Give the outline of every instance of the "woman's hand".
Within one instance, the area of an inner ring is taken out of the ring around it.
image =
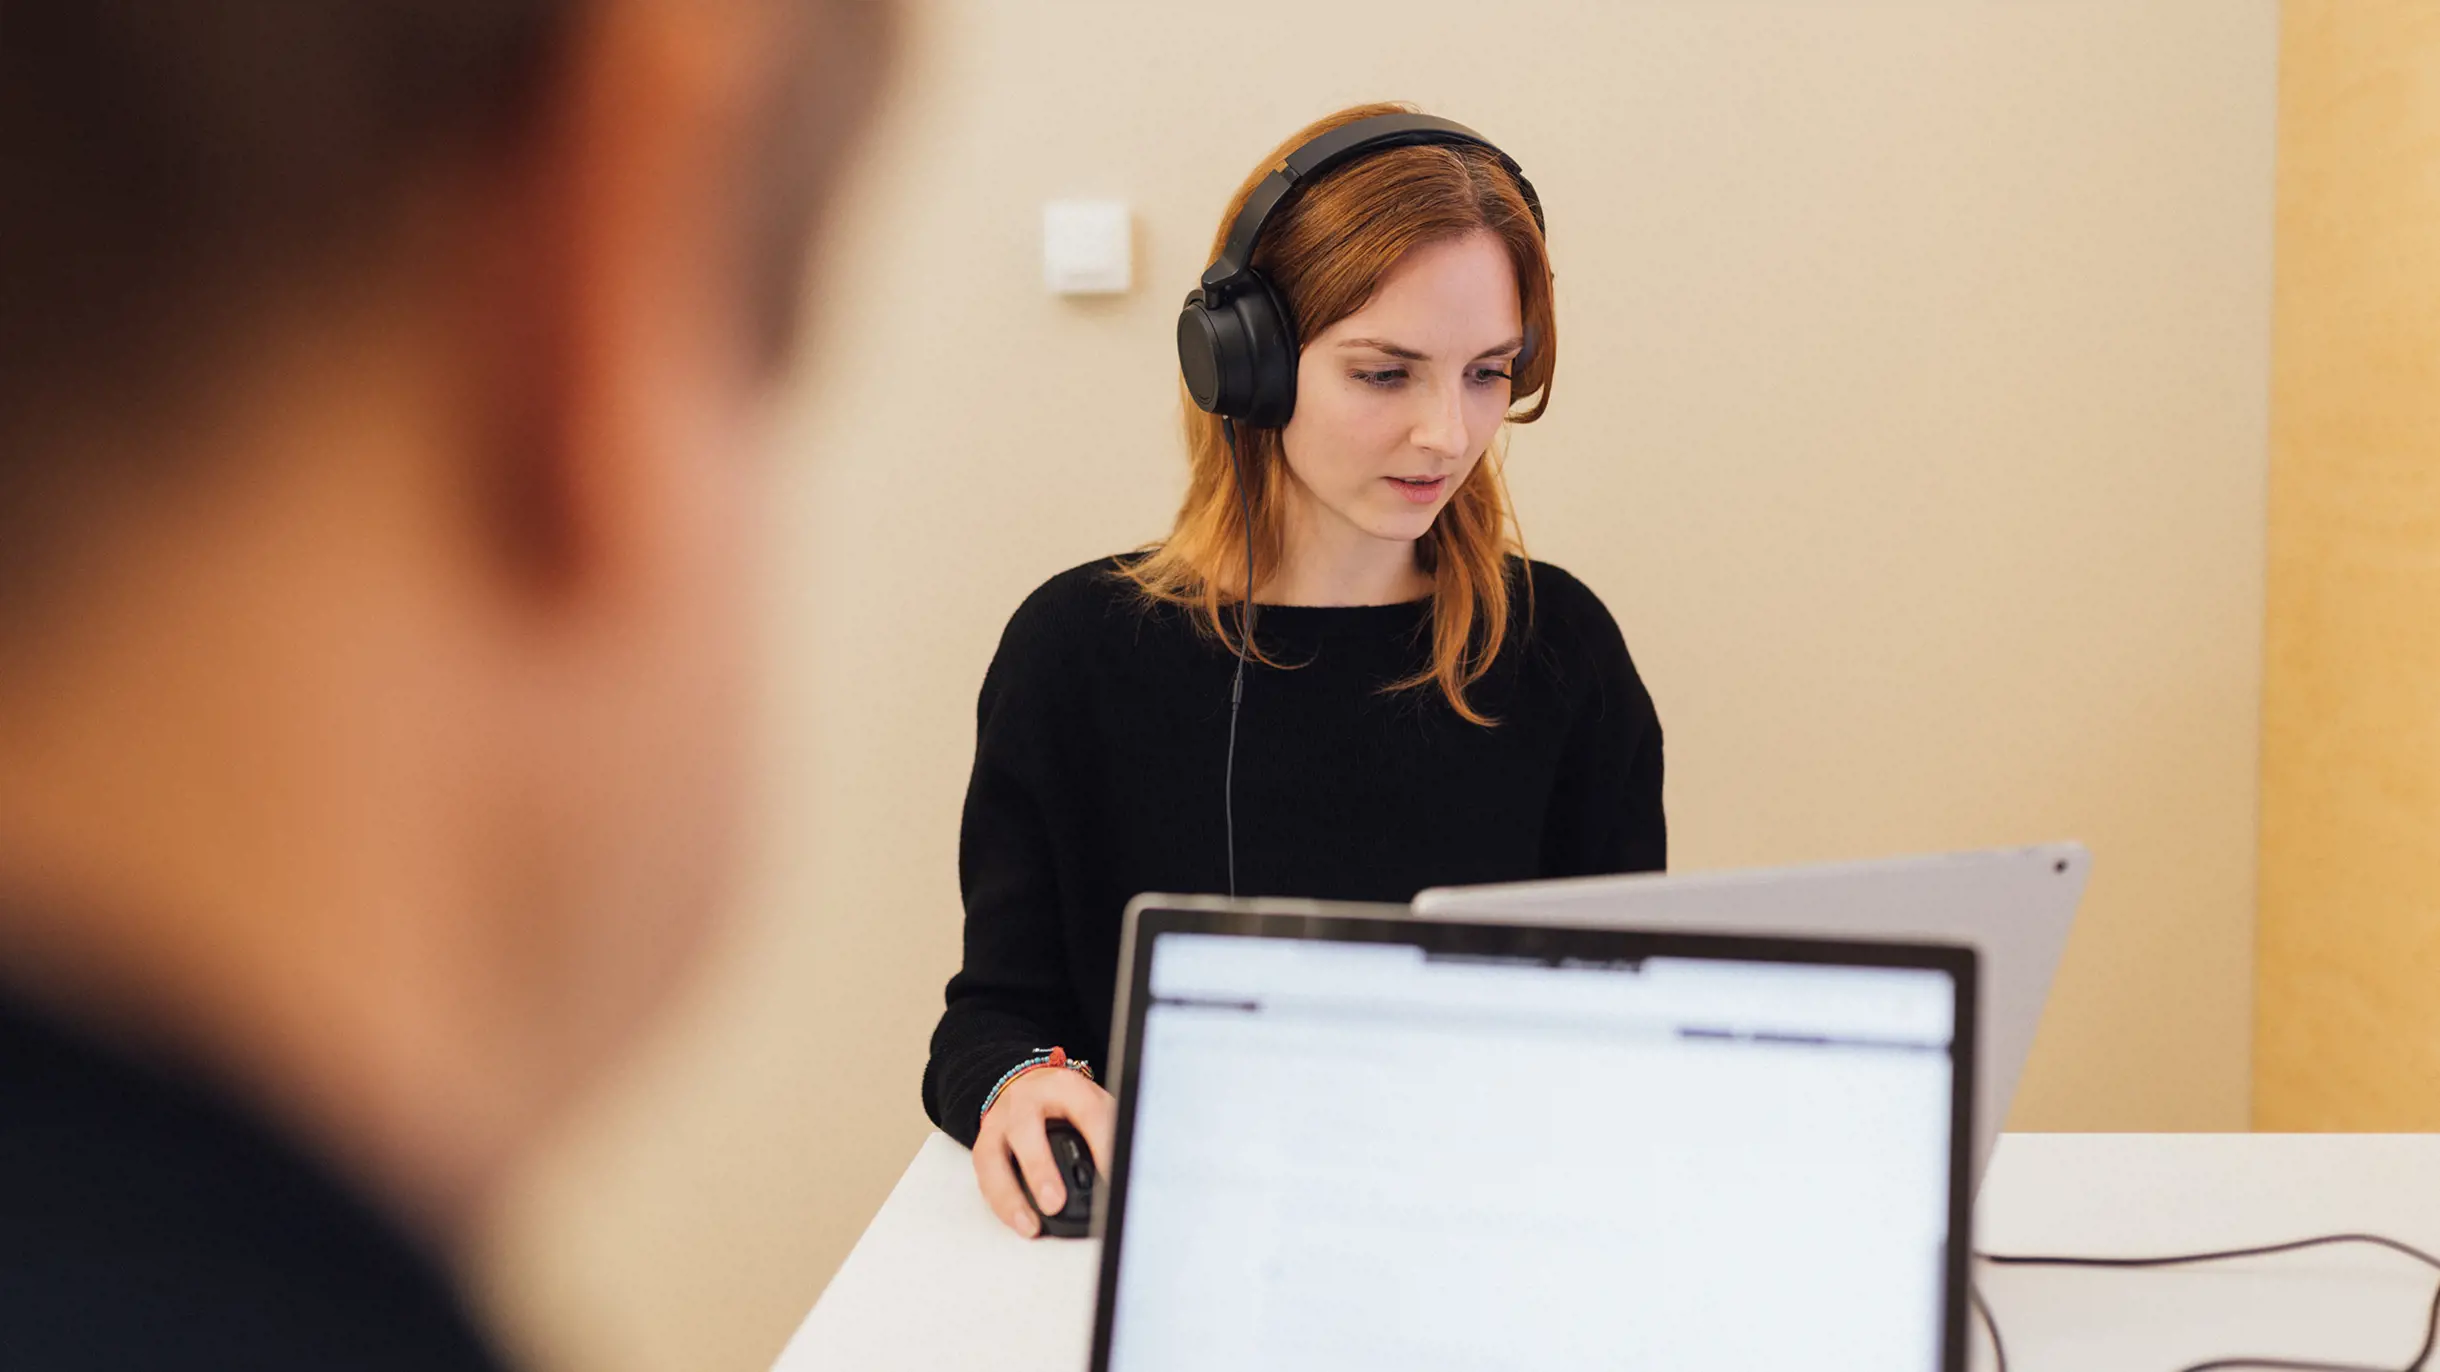
[[[1115,1104],[1111,1096],[1079,1071],[1054,1068],[1030,1070],[1006,1086],[982,1121],[971,1159],[981,1191],[994,1213],[1019,1234],[1030,1239],[1040,1233],[1040,1220],[1018,1184],[1017,1168],[1045,1213],[1056,1213],[1066,1202],[1066,1189],[1055,1164],[1045,1133],[1045,1121],[1064,1117],[1080,1131],[1099,1171],[1106,1176],[1114,1138]]]

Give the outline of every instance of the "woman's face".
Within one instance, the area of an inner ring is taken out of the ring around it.
[[[1467,479],[1502,422],[1510,401],[1509,365],[1522,343],[1518,282],[1502,241],[1485,230],[1415,248],[1391,270],[1367,304],[1303,344],[1295,411],[1281,439],[1304,515],[1337,522],[1372,538],[1411,543],[1425,534],[1454,491]]]

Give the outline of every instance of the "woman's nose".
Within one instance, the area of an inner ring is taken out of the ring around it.
[[[1465,415],[1459,390],[1451,387],[1432,387],[1422,401],[1423,410],[1417,417],[1411,440],[1416,447],[1434,456],[1455,460],[1464,457],[1467,444]]]

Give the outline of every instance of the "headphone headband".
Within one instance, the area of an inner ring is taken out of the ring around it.
[[[1475,146],[1491,152],[1515,180],[1538,227],[1547,229],[1539,197],[1515,161],[1482,135],[1454,121],[1427,115],[1398,113],[1361,119],[1325,132],[1295,149],[1255,188],[1233,221],[1220,253],[1200,279],[1206,299],[1229,292],[1248,273],[1257,238],[1270,217],[1302,184],[1360,156],[1392,148],[1412,146]]]

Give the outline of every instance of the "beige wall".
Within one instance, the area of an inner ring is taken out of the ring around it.
[[[1622,622],[1667,721],[1678,866],[1776,862],[2077,836],[2094,843],[2098,875],[2015,1119],[2047,1128],[2233,1128],[2247,1118],[2276,18],[2270,0],[1846,3],[1236,4],[1224,26],[1209,7],[1079,0],[942,3],[929,12],[833,291],[826,382],[804,405],[787,474],[767,828],[737,942],[664,1041],[539,1175],[505,1226],[497,1266],[511,1312],[557,1366],[756,1369],[773,1356],[923,1136],[916,1081],[960,926],[953,863],[975,688],[1006,614],[1042,576],[1160,533],[1180,487],[1170,329],[1226,193],[1273,140],[1339,103],[1402,96],[1480,126],[1519,156],[1550,204],[1566,341],[1551,418],[1515,442],[1513,479],[1532,550],[1583,575]],[[1054,300],[1039,288],[1039,203],[1073,194],[1121,194],[1139,209],[1138,291],[1099,305]]]
[[[2257,1127],[2283,1129],[2432,1130],[2440,1125],[2440,1009],[2431,992],[2440,956],[2440,539],[2440,240],[2440,179],[2440,10],[2421,0],[2291,0],[2283,19],[2277,295],[2261,884]]]

